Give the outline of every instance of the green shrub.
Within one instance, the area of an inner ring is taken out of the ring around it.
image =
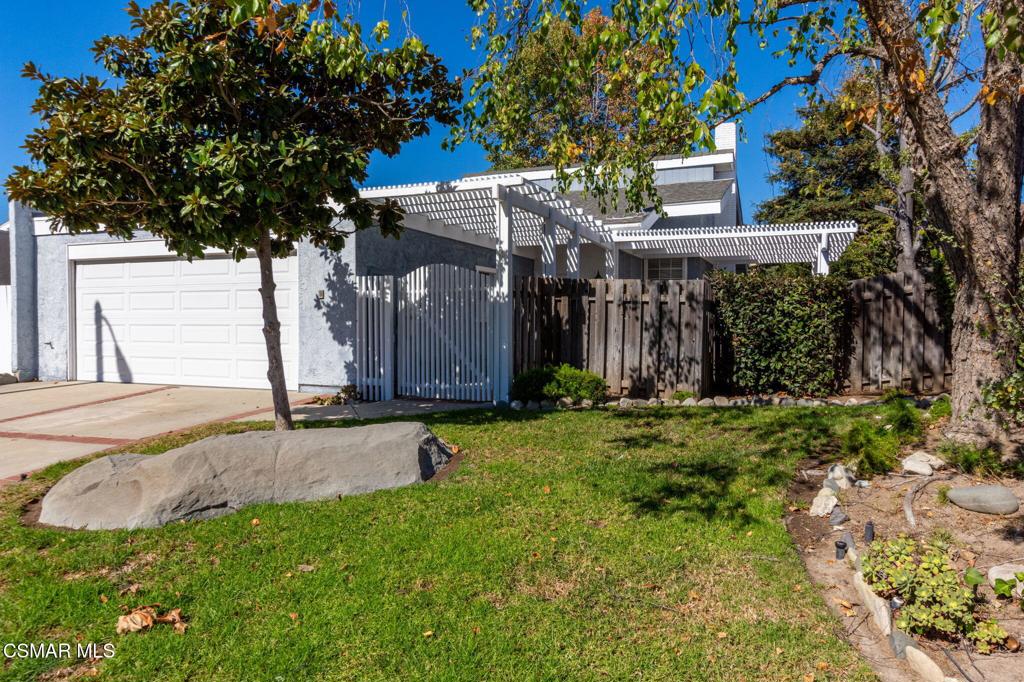
[[[554,400],[564,397],[569,397],[575,402],[587,399],[597,402],[603,401],[607,397],[608,386],[602,377],[590,371],[578,369],[567,364],[562,364],[554,370],[551,380],[543,388],[544,397]]]
[[[853,422],[849,430],[843,435],[841,443],[842,452],[861,478],[868,478],[873,475],[889,473],[897,466],[900,443],[896,434],[886,432],[867,420],[861,419]]]
[[[932,403],[928,411],[929,416],[934,420],[950,417],[952,412],[951,407],[951,402],[949,396],[941,396]]]
[[[921,436],[923,432],[919,410],[908,400],[901,397],[894,397],[887,400],[883,405],[881,411],[883,418],[883,424],[891,426],[890,430],[904,442],[916,439]]]
[[[1005,468],[999,453],[991,449],[984,449],[965,444],[955,443],[951,441],[946,441],[939,447],[939,453],[947,462],[950,466],[966,474],[993,475],[1004,473]]]
[[[846,282],[836,276],[824,277],[773,270],[758,269],[746,274],[736,274],[718,271],[712,274],[721,324],[728,347],[726,355],[732,358],[730,373],[735,389],[758,393],[782,390],[794,395],[827,395],[839,389],[848,351],[843,343],[847,301]]]
[[[510,391],[510,399],[525,402],[532,400],[539,401],[545,398],[544,388],[554,379],[555,368],[550,366],[532,368],[524,371],[514,377]]]
[[[691,391],[675,391],[672,396],[672,399],[676,400],[681,401],[685,400],[689,398],[695,398],[696,394]]]
[[[569,397],[575,402],[587,399],[597,402],[606,399],[608,387],[603,378],[592,372],[575,368],[565,363],[557,367],[549,366],[532,368],[524,371],[514,377],[510,392],[511,399],[526,402],[531,400],[538,401],[546,399],[555,400],[564,397]]]

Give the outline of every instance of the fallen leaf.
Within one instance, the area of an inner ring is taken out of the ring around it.
[[[718,639],[723,639],[727,637],[729,635],[725,632],[723,631],[719,631],[716,635]]]
[[[836,597],[834,601],[845,609],[849,609],[853,608],[852,603],[844,599]]]
[[[423,632],[423,636],[426,638],[429,638],[433,636],[434,632],[432,630],[428,630]]]
[[[550,486],[545,485],[543,488],[543,493],[545,494],[549,494],[551,493],[551,489]]]
[[[216,556],[212,556],[210,559],[210,564],[214,566],[218,566],[220,563],[220,559]]]
[[[261,523],[259,518],[253,518],[250,523],[251,523],[251,526],[255,527],[260,525],[260,523]]]
[[[808,673],[803,676],[803,678],[804,682],[814,682],[815,677],[813,673]]]
[[[129,594],[133,595],[137,594],[142,587],[140,583],[133,583],[119,591],[121,595]]]
[[[100,603],[105,604],[109,601],[107,596],[105,594],[101,594],[100,593],[99,598]]]
[[[173,628],[176,634],[184,634],[188,626],[184,621],[181,621],[174,623]]]
[[[296,621],[299,617],[297,613],[293,612],[288,614],[291,620]]]
[[[777,656],[782,654],[784,651],[782,648],[778,647],[776,647],[775,651],[775,655]]]
[[[150,607],[141,607],[128,614],[120,616],[117,621],[116,627],[116,631],[119,635],[146,630],[152,627],[154,622],[154,610]]]
[[[457,445],[453,445],[450,447],[452,454],[458,454],[460,451],[460,447]]]
[[[803,588],[803,586],[799,584],[795,584],[792,588],[794,592],[801,592]]]
[[[746,534],[747,537],[751,537],[753,535],[753,531],[748,531]]]
[[[1014,636],[1008,636],[1004,643],[1005,648],[1010,652],[1017,652],[1021,647],[1020,641]]]
[[[699,601],[700,597],[700,594],[695,590],[690,590],[688,594],[689,597],[691,601]]]
[[[315,571],[315,567],[311,565],[307,564],[301,564],[297,566],[297,570],[304,573],[310,573]]]
[[[827,662],[823,661],[819,661],[816,665],[817,669],[823,671],[825,671],[829,669],[829,665]]]

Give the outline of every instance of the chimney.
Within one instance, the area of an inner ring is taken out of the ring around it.
[[[714,134],[716,147],[718,151],[729,150],[736,150],[736,124],[733,122],[722,123],[715,127]]]

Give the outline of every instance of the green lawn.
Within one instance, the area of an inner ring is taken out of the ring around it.
[[[59,465],[24,483],[0,489],[0,642],[70,641],[113,642],[117,655],[97,665],[101,680],[613,680],[863,680],[875,678],[840,636],[841,628],[811,584],[783,526],[784,492],[797,460],[833,445],[836,432],[860,409],[692,409],[614,413],[599,411],[537,414],[466,412],[426,417],[433,431],[466,453],[460,468],[443,482],[318,503],[257,506],[220,519],[134,532],[68,532],[21,527],[19,508],[74,465]],[[113,628],[122,608],[154,603],[181,608],[190,625],[183,636],[161,625],[146,634],[117,636]],[[0,667],[0,680],[33,680],[69,662],[14,660]],[[152,443],[144,451],[155,453],[217,430],[206,427],[196,434]],[[121,592],[132,583],[142,585],[136,595]],[[270,424],[250,423],[242,428],[269,428]]]

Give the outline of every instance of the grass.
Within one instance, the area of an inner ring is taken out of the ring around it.
[[[867,680],[875,677],[842,638],[842,628],[811,584],[783,526],[784,491],[800,458],[835,447],[836,436],[861,409],[691,409],[616,413],[600,411],[544,413],[461,412],[423,417],[437,435],[461,447],[466,460],[443,482],[316,503],[256,506],[219,519],[140,531],[80,532],[24,527],[17,522],[21,507],[76,464],[60,464],[25,482],[0,489],[0,641],[5,642],[74,641],[114,643],[117,655],[96,665],[100,680],[552,680]],[[119,636],[113,630],[121,610],[152,603],[181,608],[190,626],[182,636],[161,625],[149,633]],[[75,661],[17,659],[0,665],[0,680],[35,680]],[[155,454],[212,433],[272,426],[267,422],[210,426],[131,448]]]

